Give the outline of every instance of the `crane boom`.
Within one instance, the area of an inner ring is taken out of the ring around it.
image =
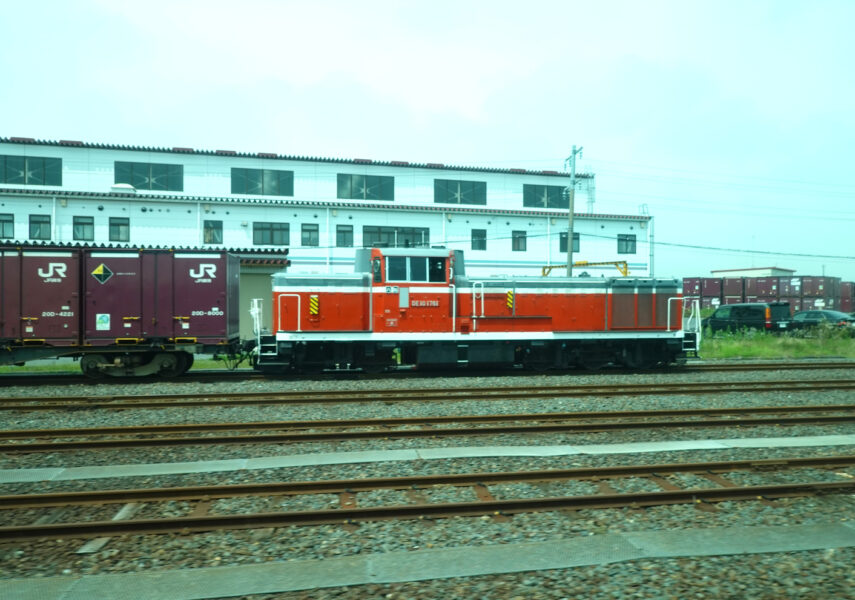
[[[599,262],[583,261],[578,261],[573,263],[573,267],[580,266],[578,267],[591,266],[604,266],[608,265],[616,267],[623,276],[627,276],[629,273],[627,261],[603,261]],[[553,269],[566,267],[564,265],[548,265],[542,267],[542,276],[548,276]]]

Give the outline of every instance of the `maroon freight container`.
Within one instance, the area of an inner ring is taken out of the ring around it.
[[[742,298],[744,294],[744,283],[742,277],[727,277],[723,279],[723,295],[726,297],[738,297]]]
[[[778,301],[785,302],[789,302],[790,308],[791,316],[797,312],[802,311],[802,299],[798,297],[780,297]]]
[[[701,278],[701,295],[707,297],[716,297],[720,298],[722,295],[722,278]]]
[[[163,250],[121,250],[101,251],[93,249],[85,251],[85,343],[93,345],[131,345],[146,341],[177,343],[224,344],[239,338],[238,309],[239,257],[216,251],[174,252]]]
[[[833,299],[821,297],[802,297],[802,310],[819,310],[823,309],[836,310],[836,306]]]
[[[840,296],[841,300],[846,299],[852,300],[855,295],[855,282],[841,282],[840,287]]]
[[[744,281],[744,295],[746,298],[746,302],[750,302],[749,297],[755,297],[758,295],[757,288],[757,277],[745,277],[743,281]]]
[[[853,298],[841,298],[839,310],[843,312],[849,313],[853,312]]]
[[[720,299],[711,297],[701,297],[700,301],[700,305],[702,309],[713,308],[718,308],[721,304]]]
[[[758,277],[756,280],[756,292],[758,297],[765,299],[777,299],[778,295],[778,291],[779,277]]]
[[[744,302],[744,298],[740,295],[741,296],[725,296],[723,299],[723,304],[738,304]]]
[[[24,344],[46,344],[66,346],[77,346],[79,333],[80,290],[79,285],[79,249],[23,250],[19,258],[19,283],[4,280],[4,298],[18,296],[17,315],[8,315],[7,319],[21,323],[17,338],[24,340]],[[10,258],[15,262],[15,257],[3,257]]]
[[[801,297],[802,291],[801,277],[797,276],[782,277],[779,278],[779,296],[791,298],[796,297]]]
[[[826,277],[824,276],[802,276],[802,297],[821,297],[830,296],[834,291],[834,280],[839,278]]]
[[[698,277],[688,277],[683,279],[683,297],[699,297],[701,294],[701,279]]]

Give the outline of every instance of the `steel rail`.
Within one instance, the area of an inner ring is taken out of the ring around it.
[[[605,480],[618,478],[660,476],[664,474],[687,473],[712,473],[717,474],[747,470],[761,472],[815,468],[836,468],[855,465],[855,455],[842,455],[801,458],[791,458],[683,463],[667,463],[507,472],[479,472],[473,473],[331,480],[174,487],[150,489],[130,489],[0,495],[0,509],[24,509],[62,506],[123,503],[204,500],[250,496],[277,496],[282,495],[351,493],[389,489],[405,490],[424,489],[435,486],[456,486],[489,485],[514,482],[543,482],[577,480]]]
[[[172,518],[49,524],[0,527],[0,541],[18,541],[42,538],[84,538],[126,534],[130,535],[201,532],[224,529],[249,529],[305,525],[350,524],[366,521],[397,519],[430,519],[466,516],[503,515],[526,512],[656,506],[674,504],[692,504],[808,496],[823,494],[847,494],[855,492],[855,482],[822,482],[681,490],[623,494],[610,494],[530,499],[495,500],[453,503],[401,505],[387,507],[345,508],[309,511],[262,513],[238,515],[209,515]]]
[[[490,400],[497,399],[645,395],[690,394],[798,391],[855,390],[855,379],[832,379],[820,381],[686,382],[678,383],[533,386],[516,386],[491,388],[461,387],[394,390],[269,392],[235,393],[209,393],[120,396],[81,396],[58,401],[55,397],[9,398],[0,402],[0,410],[61,410],[91,408],[144,408],[266,405],[289,404],[383,402]]]
[[[204,433],[228,431],[281,431],[326,428],[395,427],[411,425],[431,425],[455,423],[472,424],[507,422],[532,422],[605,419],[623,418],[682,417],[764,414],[855,412],[855,404],[833,405],[735,407],[609,411],[526,413],[514,413],[479,415],[456,415],[354,419],[294,420],[286,421],[207,423],[71,428],[47,429],[21,429],[0,431],[0,439],[51,438],[64,438],[88,436],[122,435],[131,436],[178,433]]]
[[[855,414],[842,415],[822,415],[791,417],[722,419],[698,419],[686,421],[664,421],[660,420],[599,422],[589,423],[551,423],[531,425],[509,425],[494,427],[480,427],[400,429],[393,430],[383,429],[348,431],[314,431],[252,435],[142,438],[70,441],[66,442],[25,442],[0,444],[0,452],[17,453],[135,448],[237,444],[270,444],[382,439],[429,438],[519,434],[565,433],[599,432],[632,429],[768,426],[777,427],[787,425],[824,425],[855,422]]]

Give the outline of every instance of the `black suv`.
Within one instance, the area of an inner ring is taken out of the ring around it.
[[[704,320],[704,327],[709,327],[713,335],[719,331],[750,329],[756,329],[771,332],[779,332],[788,330],[791,322],[790,306],[788,302],[772,302],[768,303],[748,303],[724,305],[719,307],[711,316]]]

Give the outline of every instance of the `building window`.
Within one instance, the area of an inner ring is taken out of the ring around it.
[[[43,185],[62,186],[62,160],[58,158],[23,156],[0,155],[0,183],[30,185]]]
[[[145,163],[114,161],[114,182],[132,185],[136,189],[165,191],[183,191],[183,165],[177,164]]]
[[[427,247],[429,244],[429,228],[403,227],[363,226],[363,247]]]
[[[319,246],[319,224],[302,224],[301,241],[302,246],[307,247],[315,247]]]
[[[337,179],[337,198],[342,199],[377,200],[394,201],[394,177],[388,176],[338,174]]]
[[[14,218],[12,214],[0,214],[0,238],[14,238]]]
[[[288,223],[262,222],[253,222],[253,245],[274,245],[285,246],[290,244],[290,228]]]
[[[353,247],[354,243],[353,234],[353,225],[336,225],[336,247]]]
[[[203,243],[208,244],[223,244],[223,222],[220,220],[203,220]]]
[[[486,205],[486,190],[487,186],[486,182],[436,179],[434,182],[434,203],[463,204]]]
[[[567,253],[567,232],[560,232],[559,237],[559,253]],[[573,252],[580,252],[580,234],[577,232],[573,232]]]
[[[76,216],[73,219],[73,239],[80,241],[94,241],[94,217]]]
[[[636,235],[632,234],[618,234],[617,239],[617,254],[636,254]]]
[[[485,229],[471,229],[471,250],[487,250],[487,239],[486,235],[487,233]]]
[[[526,251],[526,231],[512,231],[512,251]]]
[[[293,196],[293,171],[261,169],[237,168],[231,168],[231,192],[237,194]]]
[[[117,242],[129,242],[129,218],[115,217],[109,217],[109,240]]]
[[[549,208],[556,208],[569,209],[569,199],[567,193],[567,188],[563,186],[537,185],[523,184],[523,205],[526,207]]]
[[[48,215],[29,215],[29,238],[35,240],[51,240],[51,217]]]

